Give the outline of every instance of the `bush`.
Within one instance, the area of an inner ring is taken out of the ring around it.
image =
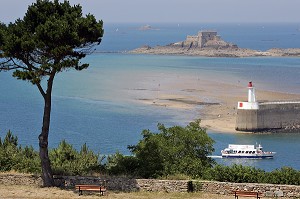
[[[40,160],[38,152],[35,151],[32,146],[25,146],[25,148],[20,150],[16,157],[16,161],[17,160],[14,166],[13,167],[14,170],[25,173],[41,173],[41,172]]]
[[[288,167],[282,167],[281,169],[277,169],[266,174],[266,178],[262,181],[266,183],[279,184],[285,184],[296,185],[300,185],[300,171],[298,171],[292,168]]]
[[[243,182],[248,183],[261,182],[261,180],[265,174],[264,170],[257,169],[253,167],[245,166],[235,164],[231,166],[229,166],[217,165],[206,173],[206,179],[219,181],[226,182],[237,182],[235,183]]]
[[[20,146],[18,146],[18,138],[11,133],[11,131],[8,131],[2,143],[1,137],[0,139],[0,171],[9,171],[13,170],[21,172],[37,173],[40,172],[40,163],[39,158],[37,152],[34,151],[32,147],[27,147],[23,148]]]
[[[106,167],[107,171],[109,175],[121,175],[132,176],[136,176],[138,172],[138,161],[136,157],[130,156],[125,156],[117,152],[117,153],[108,157]]]
[[[247,183],[262,183],[279,184],[300,185],[300,171],[295,170],[289,167],[284,167],[270,172],[266,172],[263,170],[252,167],[239,165],[235,164],[236,165],[229,166],[217,165],[213,168],[206,171],[205,179],[219,181],[224,182]]]
[[[64,140],[63,140],[56,149],[54,149],[50,150],[49,155],[50,158],[53,171],[53,174],[60,175],[84,175],[88,174],[99,173],[102,168],[101,165],[101,161],[103,161],[99,159],[99,154],[95,154],[93,151],[89,150],[85,143],[81,148],[80,152],[76,151],[73,147],[73,146],[69,144]]]
[[[73,147],[64,140],[59,144],[58,148],[50,150],[49,154],[51,161],[52,165],[53,173],[59,175],[83,175],[90,174],[94,172],[98,173],[105,168],[101,164],[102,159],[99,158],[99,155],[88,149],[85,143],[79,152],[74,149]],[[18,146],[18,138],[12,134],[9,130],[2,143],[1,137],[0,139],[0,171],[4,172],[13,170],[26,173],[41,173],[41,168],[39,154],[32,146],[26,146],[23,148],[20,146]]]
[[[128,147],[136,158],[134,161],[137,161],[137,174],[142,177],[147,178],[156,178],[162,176],[176,175],[181,174],[197,178],[201,177],[206,169],[211,167],[214,163],[213,159],[206,157],[214,151],[213,146],[214,141],[206,134],[206,130],[200,127],[200,120],[196,120],[185,127],[176,126],[167,128],[162,124],[158,124],[159,133],[153,133],[148,130],[144,130],[142,133],[143,139],[136,145],[130,146]]]
[[[117,153],[108,157],[105,167],[101,163],[104,158],[93,152],[84,144],[79,152],[64,140],[59,145],[57,148],[50,150],[49,154],[51,161],[54,174],[67,175],[84,175],[102,172],[104,170],[111,175],[121,175],[145,177],[153,177],[163,179],[182,179],[199,178],[224,182],[249,183],[262,183],[281,184],[300,185],[300,172],[290,167],[285,167],[268,172],[253,167],[238,165],[237,164],[230,166],[218,165],[212,166],[214,162],[206,156],[212,152],[212,145],[213,141],[208,137],[204,129],[199,127],[199,120],[184,128],[178,127],[165,128],[163,125],[159,125],[160,134],[151,133],[148,129],[143,131],[143,138],[137,145],[128,147],[136,156],[127,156]],[[4,172],[13,170],[28,173],[41,173],[40,161],[38,153],[32,146],[26,146],[23,148],[18,145],[18,138],[9,131],[2,142],[0,137],[0,171]],[[196,190],[202,189],[198,185],[191,181],[191,189]]]

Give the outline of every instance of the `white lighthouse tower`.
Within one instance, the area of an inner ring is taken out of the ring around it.
[[[251,81],[250,83],[249,81],[248,86],[248,102],[238,102],[238,109],[254,110],[258,110],[259,108],[258,102],[256,102],[255,89]]]

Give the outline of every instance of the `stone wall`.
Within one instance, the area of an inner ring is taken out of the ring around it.
[[[266,184],[244,183],[239,183],[219,182],[203,181],[202,184],[202,191],[212,193],[224,195],[229,195],[233,190],[254,191],[258,191],[262,192],[265,197],[280,197],[291,198],[289,197],[299,198],[300,196],[300,186],[290,185],[282,185]]]
[[[216,31],[199,31],[197,36],[192,36],[188,35],[186,39],[183,43],[185,47],[190,47],[188,48],[195,47],[195,48],[198,47],[200,48],[205,47],[217,47],[229,45],[225,41],[221,40],[220,36],[218,36]],[[208,44],[209,41],[213,42],[210,44]]]
[[[40,176],[27,174],[0,174],[0,184],[13,185],[24,185],[41,186],[42,184],[42,180]]]
[[[259,110],[250,110],[238,109],[237,111],[236,126],[236,130],[245,131],[263,131],[271,129],[281,129],[289,131],[300,128],[300,102],[270,102],[268,103],[259,103]]]
[[[144,179],[136,179],[121,177],[104,177],[100,178],[94,177],[89,177],[69,176],[57,177],[60,186],[73,187],[77,184],[101,184],[106,185],[109,190],[123,191],[127,192],[138,191],[142,190],[143,191],[155,191],[160,192],[158,191],[169,192],[188,192],[188,182],[190,181],[184,180],[166,180]]]
[[[59,186],[71,188],[76,184],[106,184],[108,190],[115,191],[122,191],[126,192],[141,191],[170,192],[177,192],[200,191],[223,195],[232,195],[232,190],[237,190],[258,191],[262,192],[265,197],[275,197],[296,198],[300,198],[300,186],[290,185],[259,184],[253,183],[235,183],[223,182],[201,181],[175,180],[166,180],[144,179],[134,179],[122,177],[91,177],[69,176],[62,176],[60,177],[56,176],[55,181]],[[25,185],[40,186],[42,185],[42,181],[40,177],[35,175],[21,174],[0,174],[0,184],[11,185]]]
[[[215,31],[202,31],[198,33],[199,40],[198,44],[200,48],[204,47],[207,42],[211,40],[215,40],[216,38],[220,38],[218,37],[217,36],[217,32]]]
[[[184,42],[184,46],[189,47],[197,47],[198,45],[198,36],[191,36],[189,34]]]

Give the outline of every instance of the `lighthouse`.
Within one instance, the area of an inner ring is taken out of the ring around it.
[[[256,102],[255,92],[255,88],[253,87],[252,82],[249,82],[248,85],[248,102],[254,103],[255,102]]]
[[[253,110],[258,110],[259,108],[258,102],[256,102],[255,88],[254,87],[252,82],[249,82],[248,85],[248,101],[246,102],[238,102],[238,107],[236,108],[240,109]]]

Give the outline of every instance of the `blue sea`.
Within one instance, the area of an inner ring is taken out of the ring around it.
[[[138,55],[127,54],[123,52],[145,45],[156,46],[184,40],[187,35],[196,35],[199,30],[216,30],[224,40],[234,43],[240,47],[261,50],[272,48],[300,48],[300,23],[298,24],[150,24],[154,30],[140,31],[139,27],[147,24],[104,24],[105,34],[101,44],[96,48],[94,53],[86,57],[83,61],[91,64],[88,69],[80,72],[71,70],[58,74],[54,82],[49,147],[56,147],[60,141],[64,139],[78,149],[85,143],[94,151],[104,155],[112,154],[118,151],[125,154],[130,154],[127,149],[128,145],[136,144],[141,138],[142,129],[157,131],[157,124],[162,123],[167,126],[180,125],[187,125],[190,121],[200,118],[199,110],[203,107],[199,106],[192,110],[185,109],[181,110],[138,103],[139,99],[145,99],[149,97],[149,93],[155,95],[158,85],[172,81],[175,77],[203,74],[220,82],[252,81],[261,89],[300,94],[300,58],[277,57],[227,58],[214,58],[179,56]],[[38,149],[38,136],[41,130],[43,106],[43,100],[37,88],[30,84],[13,78],[10,72],[0,72],[0,137],[3,138],[9,129],[18,136],[20,145],[31,145]],[[250,144],[261,143],[266,150],[277,151],[276,158],[268,160],[242,160],[216,159],[220,164],[230,165],[235,163],[257,167],[268,171],[285,166],[290,166],[300,171],[300,134],[232,134],[208,131],[208,133],[216,141],[214,155],[220,155],[220,150],[224,148],[229,144]],[[180,92],[174,88],[174,92]]]

